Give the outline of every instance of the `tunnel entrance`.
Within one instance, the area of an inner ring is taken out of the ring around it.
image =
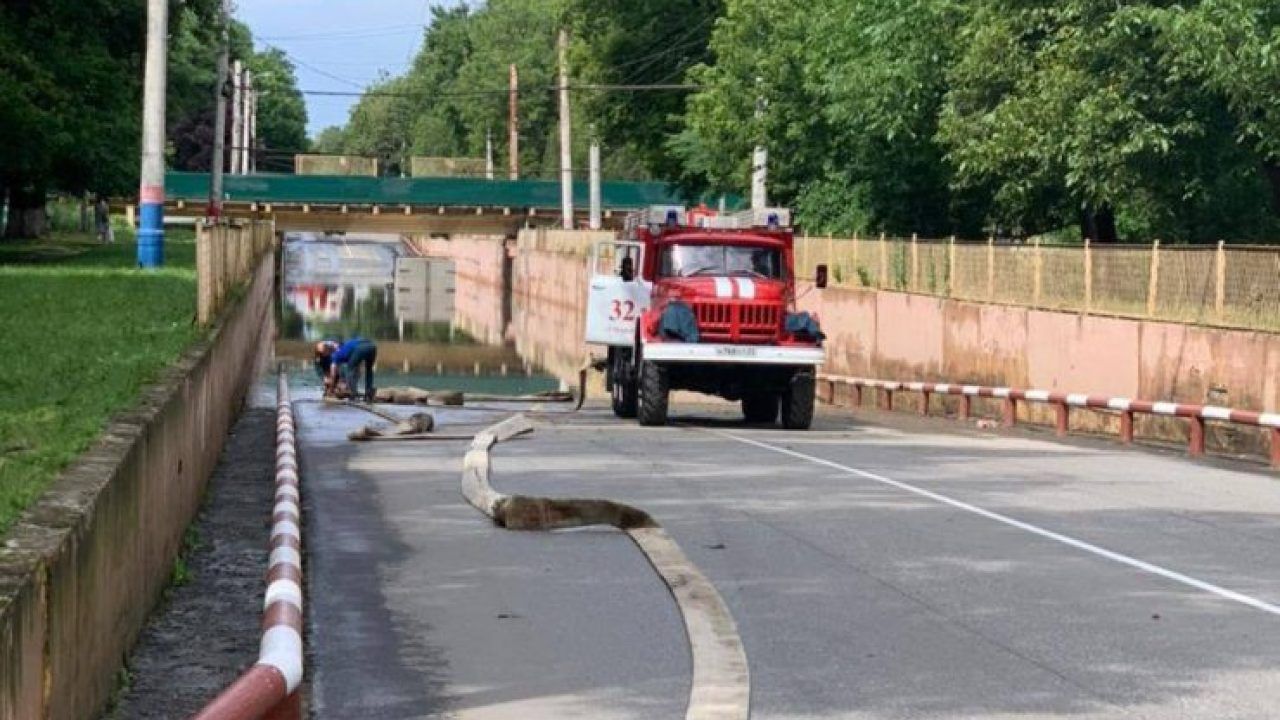
[[[321,339],[343,340],[358,336],[378,342],[378,386],[407,385],[427,389],[448,389],[469,392],[518,395],[558,389],[560,381],[520,355],[514,344],[503,340],[505,327],[482,333],[470,331],[467,323],[460,318],[451,297],[446,305],[439,271],[429,291],[407,276],[420,256],[400,235],[299,233],[283,234],[276,354],[299,379],[315,378],[312,366],[312,346]],[[496,293],[510,285],[505,282],[493,286],[449,288],[451,293]],[[510,293],[504,292],[491,301],[503,310],[504,327],[509,320]],[[416,295],[427,292],[431,299],[423,303]]]

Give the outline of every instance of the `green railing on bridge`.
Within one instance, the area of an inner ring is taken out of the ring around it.
[[[491,180],[472,178],[391,178],[340,176],[310,176],[275,174],[224,176],[225,199],[234,202],[441,206],[536,208],[557,208],[561,205],[559,182],[536,180]],[[654,182],[604,182],[602,186],[602,207],[612,210],[636,209],[658,204],[681,204],[685,202],[672,185]],[[169,198],[196,201],[208,198],[208,173],[170,172],[166,174],[166,193]],[[574,182],[574,206],[585,209],[588,202],[588,187],[586,182]],[[742,198],[730,196],[725,199],[730,210],[742,207]]]

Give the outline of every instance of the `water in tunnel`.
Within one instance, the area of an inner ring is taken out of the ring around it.
[[[362,337],[374,340],[379,344],[378,386],[405,385],[431,390],[447,389],[474,392],[517,395],[557,389],[561,382],[521,357],[512,342],[484,342],[502,337],[502,331],[468,332],[469,323],[460,317],[454,303],[452,259],[437,258],[447,269],[417,271],[412,266],[424,262],[408,243],[399,235],[289,233],[284,237],[278,305],[280,334],[275,351],[301,382],[315,382],[311,348],[317,340]],[[456,287],[457,294],[498,293],[499,288]],[[494,297],[491,304],[501,305],[503,298]]]

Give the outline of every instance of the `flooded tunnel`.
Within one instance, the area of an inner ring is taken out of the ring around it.
[[[478,260],[447,252],[447,241],[416,242],[407,236],[391,234],[340,234],[289,232],[283,234],[278,292],[276,356],[289,367],[295,382],[319,384],[312,368],[312,345],[318,340],[363,337],[378,342],[377,385],[409,386],[424,389],[518,395],[561,389],[562,380],[521,354],[512,330],[513,300],[510,259],[505,252],[495,277],[482,278]],[[488,244],[501,249],[500,239],[489,239]]]

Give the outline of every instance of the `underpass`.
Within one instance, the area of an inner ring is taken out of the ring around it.
[[[1248,468],[1192,462],[1159,451],[1129,451],[1088,439],[1063,443],[1030,434],[994,434],[943,421],[826,411],[812,432],[800,434],[743,426],[735,406],[679,405],[674,428],[640,429],[593,403],[580,414],[543,416],[533,435],[495,450],[495,486],[532,495],[606,497],[645,509],[661,522],[723,595],[736,621],[751,665],[753,717],[1151,717],[1268,717],[1279,677],[1273,633],[1280,576],[1269,559],[1280,532],[1273,480]],[[689,684],[688,648],[670,595],[633,546],[615,531],[515,533],[495,527],[466,504],[458,490],[463,443],[348,443],[344,432],[370,419],[359,410],[299,404],[300,451],[310,483],[308,497],[313,707],[318,717],[423,717],[675,717],[681,714]],[[442,430],[472,430],[506,416],[496,411],[440,409]]]

